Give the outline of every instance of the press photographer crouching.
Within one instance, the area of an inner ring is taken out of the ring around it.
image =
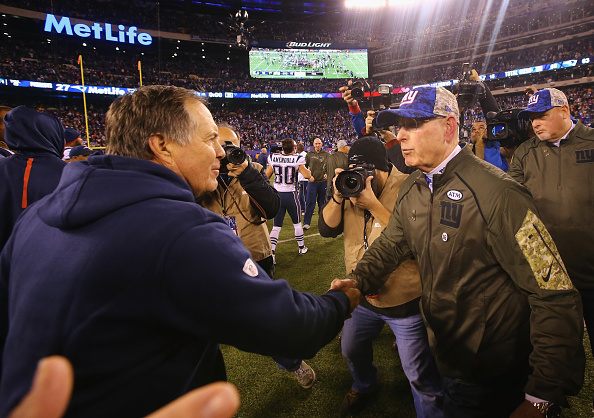
[[[354,381],[350,391],[344,397],[341,407],[342,414],[354,413],[366,406],[378,390],[377,367],[372,364],[373,354],[372,343],[387,323],[395,334],[402,367],[410,383],[416,411],[418,417],[441,417],[442,390],[440,377],[429,348],[426,330],[420,311],[421,282],[416,260],[407,260],[397,269],[392,272],[389,279],[376,295],[361,297],[359,306],[345,323],[341,340],[342,354],[348,366]],[[344,238],[346,272],[351,273],[368,248],[386,227],[395,204],[400,186],[408,176],[398,171],[388,160],[384,144],[374,136],[366,136],[354,142],[348,154],[349,170],[335,169],[337,174],[334,178],[334,192],[320,215],[318,226],[320,234],[325,237],[336,237],[343,232]]]

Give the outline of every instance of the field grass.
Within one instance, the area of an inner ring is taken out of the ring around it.
[[[305,78],[326,78],[331,79],[348,78],[352,78],[350,71],[352,71],[355,77],[368,78],[368,57],[367,52],[351,51],[347,56],[343,53],[332,52],[331,54],[336,57],[335,67],[325,68],[323,76],[309,76]],[[270,73],[287,71],[300,72],[307,72],[313,69],[307,66],[300,67],[296,66],[283,67],[281,54],[273,50],[263,50],[257,52],[251,51],[249,55],[250,65],[250,76],[258,78],[277,78],[281,79],[294,78],[296,77],[279,74],[255,75],[254,71],[266,71]],[[300,56],[307,56],[310,60],[324,51],[322,50],[314,52],[309,52],[301,53]],[[342,70],[342,66],[346,67],[347,72],[338,69],[339,66]]]
[[[306,361],[316,370],[317,380],[312,389],[306,390],[301,388],[291,373],[278,369],[276,364],[271,358],[243,352],[229,346],[222,346],[228,373],[228,380],[238,387],[242,399],[238,417],[327,417],[338,416],[340,404],[352,382],[350,374],[341,354],[339,341],[335,340],[320,351],[315,358]],[[321,294],[327,290],[332,279],[336,277],[342,278],[345,273],[343,242],[342,237],[327,239],[318,235],[316,214],[312,220],[311,229],[305,232],[305,245],[310,249],[306,255],[299,256],[290,219],[287,214],[276,251],[277,260],[276,279],[285,279],[297,290]],[[395,337],[386,326],[374,344],[374,353],[381,389],[372,405],[360,413],[357,417],[395,417],[402,418],[415,417],[413,402],[408,382],[402,371],[397,352],[391,349]],[[580,395],[570,399],[572,407],[563,412],[563,417],[592,417],[592,395],[594,388],[592,377],[593,363],[588,340],[586,335],[587,365],[586,381]]]

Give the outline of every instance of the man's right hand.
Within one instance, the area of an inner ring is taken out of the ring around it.
[[[349,298],[350,304],[350,309],[349,314],[358,306],[361,294],[361,293],[357,288],[357,281],[350,279],[339,280],[341,279],[334,279],[331,284],[330,290],[340,290],[344,292]]]
[[[357,106],[358,102],[351,96],[351,92],[350,87],[344,86],[340,88],[339,89],[339,90],[342,94],[342,99],[346,101],[349,106]],[[349,80],[349,84],[351,83]]]

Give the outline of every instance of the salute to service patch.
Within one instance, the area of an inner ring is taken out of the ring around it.
[[[555,244],[546,228],[542,222],[532,211],[528,210],[522,225],[516,234],[515,237],[525,257],[529,263],[540,288],[550,290],[569,290],[574,288],[559,254]]]

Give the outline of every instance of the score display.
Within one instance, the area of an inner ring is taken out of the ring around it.
[[[249,53],[250,76],[254,78],[295,79],[334,79],[359,77],[368,78],[368,54],[367,49],[342,49],[338,50],[328,49],[285,49],[259,48],[253,47]]]

